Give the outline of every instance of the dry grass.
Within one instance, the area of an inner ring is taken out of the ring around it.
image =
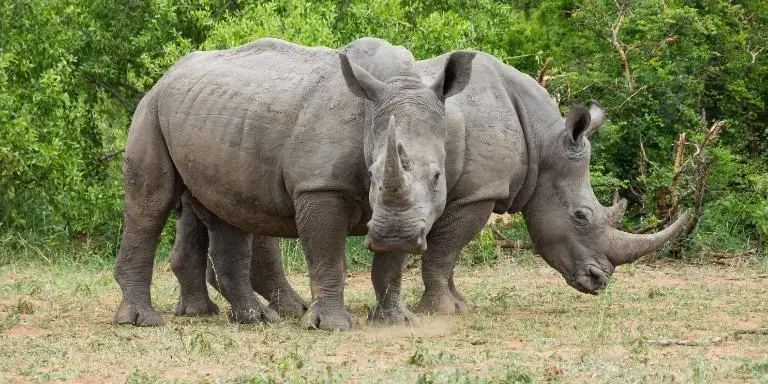
[[[367,307],[374,303],[367,272],[354,272],[348,280],[347,302],[360,324],[356,330],[344,334],[301,330],[291,319],[275,325],[239,326],[228,324],[224,316],[209,318],[177,318],[167,313],[165,327],[139,328],[108,323],[120,297],[110,271],[89,267],[12,264],[0,267],[0,383],[61,381],[75,383],[114,382],[393,382],[657,382],[768,382],[768,366],[768,269],[764,265],[698,266],[668,264],[643,265],[620,269],[607,291],[596,297],[583,295],[568,287],[558,275],[539,260],[527,258],[457,270],[458,284],[475,308],[471,314],[452,317],[423,317],[419,327],[376,328],[362,324]],[[168,313],[176,297],[176,284],[166,263],[157,267],[153,288],[155,306]],[[417,270],[409,270],[406,280],[408,305],[415,305],[422,285]],[[308,296],[307,277],[293,274],[291,280],[303,295]]]

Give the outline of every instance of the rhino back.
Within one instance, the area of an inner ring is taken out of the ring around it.
[[[307,48],[273,39],[264,39],[231,50],[196,53],[182,60],[167,73],[156,86],[159,124],[173,161],[185,185],[203,205],[232,224],[251,231],[274,235],[295,236],[293,197],[299,193],[316,190],[340,192],[364,201],[364,192],[359,189],[362,161],[362,102],[347,90],[339,68],[337,51],[326,48]]]

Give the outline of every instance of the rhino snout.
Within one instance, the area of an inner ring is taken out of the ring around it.
[[[365,247],[374,252],[408,252],[414,254],[420,254],[427,250],[426,231],[426,226],[422,224],[407,231],[399,231],[395,234],[389,233],[383,233],[376,228],[375,224],[369,223],[368,226],[369,230],[365,240]]]
[[[593,265],[590,265],[576,273],[574,277],[570,279],[566,279],[569,285],[581,292],[594,295],[597,295],[599,290],[603,289],[606,286],[611,273],[603,270]]]

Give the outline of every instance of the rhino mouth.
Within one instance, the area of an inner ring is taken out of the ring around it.
[[[421,229],[416,235],[400,237],[382,237],[374,235],[370,233],[366,236],[364,244],[367,249],[374,252],[382,252],[393,251],[406,252],[414,254],[422,254],[427,248],[425,230]]]
[[[588,264],[573,275],[566,277],[566,281],[570,286],[583,293],[594,295],[596,295],[607,285],[608,279],[612,274],[610,271],[606,271],[598,265],[592,264]]]
[[[411,220],[399,220],[395,219],[383,220],[378,217],[373,217],[367,225],[368,231],[364,244],[366,248],[374,252],[408,252],[414,254],[420,254],[427,250],[427,243],[426,239],[427,227],[423,220],[419,219]]]

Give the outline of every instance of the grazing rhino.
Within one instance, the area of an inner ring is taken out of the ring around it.
[[[624,199],[611,207],[603,207],[596,198],[590,184],[589,165],[591,149],[586,133],[595,130],[604,120],[603,110],[594,103],[589,110],[576,104],[563,120],[557,106],[546,90],[533,79],[487,54],[477,53],[470,82],[462,93],[448,100],[446,106],[449,122],[446,170],[448,194],[444,213],[434,224],[427,238],[428,248],[422,255],[422,276],[426,288],[418,308],[424,312],[454,313],[466,310],[465,301],[454,286],[453,271],[460,250],[478,233],[492,212],[522,212],[537,253],[563,276],[568,284],[583,293],[596,294],[605,284],[617,265],[630,263],[640,256],[658,249],[681,232],[689,217],[688,211],[668,228],[655,234],[635,235],[615,229],[626,206]],[[373,275],[390,277],[397,284],[373,283],[383,311],[396,312],[401,300],[387,295],[399,295],[399,281],[402,269],[390,257],[381,261],[374,259]],[[451,54],[446,54],[436,58],[418,62],[417,67],[425,80],[435,77]]]
[[[617,265],[631,262],[641,255],[657,250],[680,233],[689,217],[688,211],[668,228],[656,234],[637,235],[615,230],[626,207],[625,199],[611,207],[603,207],[597,200],[590,185],[589,164],[591,148],[585,133],[593,131],[603,122],[603,110],[594,103],[589,110],[575,104],[564,120],[549,93],[534,80],[490,55],[478,52],[473,62],[471,80],[462,93],[446,100],[448,131],[445,176],[448,191],[446,207],[427,236],[428,247],[422,255],[422,275],[426,290],[417,309],[423,312],[452,313],[467,311],[467,304],[454,285],[453,271],[459,252],[480,230],[492,212],[522,212],[538,253],[563,276],[568,284],[581,292],[595,294],[604,286]],[[369,316],[370,320],[393,323],[409,320],[412,316],[404,306],[400,295],[402,270],[406,255],[403,251],[375,252],[371,275],[378,303]],[[416,67],[423,79],[439,78],[451,53],[435,58],[418,62]],[[280,259],[275,249],[267,258]],[[190,282],[179,280],[182,286]]]
[[[444,99],[462,91],[469,79],[474,52],[453,52],[430,85],[423,83],[413,68],[415,60],[405,48],[392,46],[379,39],[364,38],[338,50],[321,47],[309,48],[274,39],[262,39],[231,50],[192,53],[177,62],[141,100],[133,118],[125,153],[124,174],[125,186],[123,239],[113,273],[124,294],[113,321],[141,325],[161,325],[162,317],[151,307],[150,288],[154,253],[166,218],[184,190],[194,197],[193,209],[210,230],[210,247],[221,293],[232,304],[231,319],[238,322],[270,321],[276,317],[262,307],[248,280],[251,232],[262,235],[301,238],[309,266],[313,302],[303,320],[306,326],[327,329],[350,329],[353,320],[344,307],[344,240],[347,235],[368,233],[368,247],[384,251],[421,253],[426,247],[426,235],[444,208],[447,191],[444,175],[447,133]]]

